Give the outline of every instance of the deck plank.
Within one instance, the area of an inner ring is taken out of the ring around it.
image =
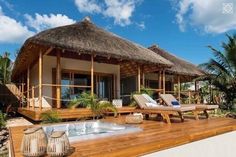
[[[138,156],[158,151],[169,148],[199,140],[217,135],[228,132],[236,130],[236,120],[231,119],[227,118],[210,118],[212,119],[198,120],[200,121],[192,120],[188,120],[183,123],[173,123],[170,125],[161,122],[149,120],[142,123],[144,124],[137,125],[143,129],[143,131],[135,133],[115,136],[93,140],[84,141],[72,144],[76,149],[74,153],[70,156],[118,156]],[[15,156],[21,156],[20,149],[21,142],[23,134],[23,130],[27,127],[25,126],[23,127],[16,127],[10,128],[10,133]],[[124,116],[117,118],[110,117],[105,119],[104,121],[116,122],[121,124],[124,123]]]

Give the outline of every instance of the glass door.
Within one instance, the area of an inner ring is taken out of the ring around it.
[[[97,90],[96,92],[98,93],[96,93],[100,99],[109,100],[111,100],[113,97],[113,77],[109,75],[110,76],[98,76],[97,86]]]
[[[62,86],[61,89],[61,96],[62,102],[61,100],[62,107],[66,107],[65,106],[67,102],[66,100],[71,98],[70,97],[70,96],[72,92],[70,87],[66,86]],[[70,85],[71,83],[71,73],[64,73],[64,71],[61,75],[61,85]]]
[[[83,92],[90,92],[91,90],[90,85],[91,87],[91,77],[90,73],[69,71],[66,70],[61,72],[61,86],[62,84],[61,91],[61,96],[62,102],[61,100],[62,107],[66,107],[68,101],[73,99],[77,97]],[[95,73],[94,78],[94,92],[98,97],[98,98],[106,100],[112,100],[114,93],[114,81],[113,75],[109,74],[103,74]],[[85,86],[83,87],[76,87],[62,86],[64,85],[70,85]],[[55,88],[54,91],[56,91]]]
[[[88,86],[92,85],[91,84],[91,76],[88,74],[84,74],[74,73],[73,76],[73,85]],[[74,87],[73,90],[74,90],[73,93],[73,97],[75,97],[76,95],[76,97],[83,92],[87,92],[91,91],[90,87],[83,88],[81,87]]]

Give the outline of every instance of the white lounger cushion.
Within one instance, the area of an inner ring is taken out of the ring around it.
[[[153,103],[151,104],[156,104],[157,106],[157,102],[151,98],[148,94],[141,94],[145,97],[144,98],[148,100],[148,102]]]
[[[147,103],[145,103],[147,107],[158,107],[159,105],[149,102]]]
[[[149,103],[143,95],[135,95],[133,96],[135,100],[141,109],[150,110],[156,110],[171,111],[183,112],[187,111],[191,111],[196,109],[195,106],[189,106],[177,107],[175,108],[171,106],[166,106],[158,105],[155,107],[149,107],[145,104],[148,103]]]

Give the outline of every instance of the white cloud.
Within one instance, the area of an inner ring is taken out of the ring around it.
[[[53,15],[55,14],[45,15],[35,14],[35,18],[29,15],[25,15],[26,21],[25,20],[23,24],[15,19],[8,16],[3,13],[2,8],[0,5],[0,43],[21,43],[25,41],[28,37],[32,36],[37,32],[50,28],[64,25],[71,24],[77,22],[65,15],[59,14]],[[31,28],[33,29],[31,31],[30,27]]]
[[[101,14],[106,17],[113,18],[114,18],[114,23],[119,25],[124,26],[128,25],[132,23],[131,20],[132,15],[135,10],[136,5],[137,5],[142,1],[140,0],[109,0],[99,1],[99,2],[95,0],[75,0],[75,3],[77,7],[80,12],[89,13],[94,13]]]
[[[205,32],[210,33],[222,33],[226,32],[230,30],[235,30],[236,28],[236,2],[232,0],[182,0],[178,2],[178,5],[177,10],[176,19],[178,24],[181,31],[185,31],[186,27],[188,24],[194,27],[196,27],[204,30]],[[226,3],[233,3],[234,7],[234,13],[230,14],[223,14],[223,4]]]
[[[36,13],[34,18],[31,16],[27,14],[25,16],[27,20],[26,23],[29,27],[33,28],[38,32],[39,32],[46,29],[61,26],[75,23],[77,21],[73,21],[75,20],[69,18],[68,16],[60,14],[55,14],[57,15],[52,14],[48,15],[44,14],[45,15],[41,15],[37,13]]]
[[[114,18],[114,23],[122,26],[129,25],[131,22],[130,18],[131,18],[133,11],[134,13],[135,7],[135,5],[140,1],[130,0],[105,0],[105,3],[107,7],[103,13],[105,16]]]
[[[22,25],[22,23],[18,22],[14,19],[4,15],[1,6],[0,9],[0,43],[21,43],[27,38],[33,35],[35,33],[31,31],[27,28],[28,27]]]
[[[96,2],[98,1],[92,0],[75,0],[75,3],[77,7],[80,12],[95,13],[100,13],[101,11],[101,6]]]
[[[135,24],[142,30],[146,29],[145,28],[145,24],[143,20],[142,22],[138,23]]]

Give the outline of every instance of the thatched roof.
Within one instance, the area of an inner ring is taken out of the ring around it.
[[[156,45],[154,45],[148,48],[149,49],[153,51],[159,55],[170,61],[175,65],[170,68],[166,69],[167,72],[177,74],[189,76],[199,76],[204,75],[204,72],[201,70],[195,65],[180,58],[160,48]]]
[[[122,38],[101,28],[98,27],[89,20],[85,19],[83,21],[73,24],[50,29],[43,31],[32,37],[27,40],[22,47],[18,56],[16,60],[15,65],[13,72],[13,77],[17,73],[18,67],[22,64],[20,61],[26,53],[38,53],[39,49],[30,52],[29,50],[30,46],[35,45],[41,45],[41,47],[51,47],[81,54],[93,54],[99,56],[107,57],[122,60],[129,60],[142,63],[149,64],[153,64],[158,65],[164,67],[169,67],[173,64],[164,58],[158,55],[152,51],[137,44]],[[34,56],[37,57],[37,55]]]

